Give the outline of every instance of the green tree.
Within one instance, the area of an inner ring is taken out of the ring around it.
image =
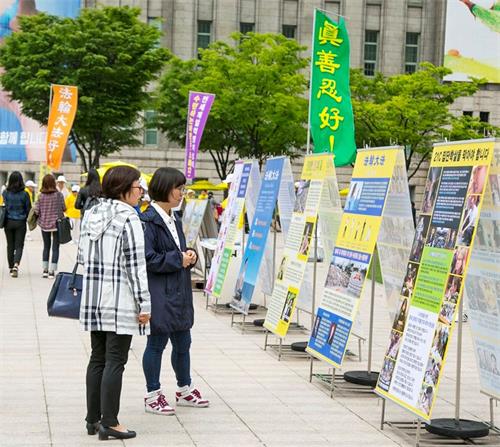
[[[78,110],[70,137],[80,156],[83,170],[99,166],[100,157],[114,152],[125,146],[139,144],[138,136],[141,131],[141,113],[150,101],[150,94],[145,87],[157,78],[163,65],[170,57],[168,50],[156,47],[161,33],[154,27],[139,21],[140,8],[106,7],[99,9],[83,9],[78,19],[64,18],[43,14],[21,17],[20,22],[21,30],[6,39],[0,50],[0,63],[5,70],[0,79],[3,88],[8,91],[13,99],[21,103],[24,114],[46,126],[48,119],[50,84],[76,85],[79,90],[79,101]]]
[[[370,79],[357,70],[353,70],[351,77],[351,90],[355,121],[357,146],[362,147],[366,144],[373,146],[402,145],[406,147],[406,165],[409,178],[413,177],[424,160],[428,159],[432,151],[432,143],[449,136],[454,139],[483,137],[485,127],[494,133],[499,131],[492,126],[480,126],[476,122],[465,117],[456,117],[450,112],[449,108],[457,98],[472,95],[478,90],[482,80],[473,80],[469,82],[446,82],[442,79],[451,72],[448,68],[434,66],[429,63],[422,63],[420,70],[413,74],[404,74],[386,77],[379,73]]]
[[[215,93],[216,97],[201,141],[200,150],[208,152],[214,161],[218,175],[223,180],[231,169],[233,153],[242,158],[256,158],[261,165],[267,157],[278,155],[297,156],[306,142],[307,102],[304,96],[307,86],[307,82],[301,70],[307,66],[308,61],[299,55],[305,48],[279,34],[236,33],[231,36],[234,43],[214,42],[206,50],[200,50],[200,59],[188,61],[173,59],[168,63],[158,91],[159,126],[171,140],[184,146],[186,135],[186,119],[189,90]]]

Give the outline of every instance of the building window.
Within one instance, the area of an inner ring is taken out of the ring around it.
[[[418,62],[419,42],[420,34],[418,33],[408,32],[406,33],[405,56],[405,74],[411,74],[415,72],[417,68]]]
[[[148,17],[147,20],[148,25],[152,26],[156,28],[161,32],[162,32],[162,19],[159,17]],[[159,38],[155,45],[156,48],[160,47],[160,40]]]
[[[255,24],[253,23],[244,22],[240,22],[240,31],[243,35],[244,34],[251,32],[254,32],[255,28]]]
[[[367,76],[374,76],[376,69],[377,65],[378,43],[378,38],[379,32],[375,31],[365,30],[364,56],[364,74]]]
[[[295,39],[296,37],[296,32],[297,26],[295,25],[283,25],[282,28],[282,34],[286,37],[290,39]]]
[[[145,127],[144,134],[144,145],[158,145],[158,130],[155,125],[154,121],[155,121],[157,115],[155,111],[151,110],[147,110],[144,114]]]
[[[480,121],[485,123],[489,123],[489,118],[490,112],[486,112],[480,111],[479,114],[479,119]]]
[[[197,49],[204,49],[208,47],[211,41],[211,35],[212,21],[198,21],[197,44]]]
[[[473,111],[463,111],[463,116],[465,116],[472,117],[473,115]]]

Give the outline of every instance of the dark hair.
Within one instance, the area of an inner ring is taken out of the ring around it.
[[[130,192],[133,182],[140,179],[140,172],[135,168],[128,166],[115,166],[108,170],[103,177],[102,185],[102,189],[104,197],[117,200],[120,200]]]
[[[156,170],[149,184],[148,193],[152,200],[163,202],[167,202],[172,190],[186,184],[186,178],[183,173],[176,169],[168,167],[163,167]]]
[[[89,197],[100,197],[102,194],[102,190],[100,181],[100,177],[98,172],[95,168],[91,168],[87,174],[87,179],[85,185],[87,189]]]
[[[56,179],[53,174],[47,174],[43,177],[42,182],[42,186],[40,191],[43,193],[53,193],[57,191],[56,184]]]
[[[19,171],[13,171],[10,175],[8,180],[7,191],[16,193],[24,190],[25,186],[22,175]]]

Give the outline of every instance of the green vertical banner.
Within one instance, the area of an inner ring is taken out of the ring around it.
[[[356,147],[354,133],[354,123],[349,84],[349,55],[350,51],[349,40],[344,20],[340,16],[338,24],[318,10],[316,10],[311,65],[310,107],[309,112],[311,133],[314,145],[313,153],[333,152],[335,156],[335,166],[342,166],[352,163],[356,156]]]

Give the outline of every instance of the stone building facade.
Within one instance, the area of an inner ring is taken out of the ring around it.
[[[94,7],[98,4],[112,6],[127,5],[141,8],[141,19],[160,27],[163,32],[161,44],[183,59],[196,58],[198,47],[205,47],[210,41],[227,39],[234,31],[280,32],[288,37],[297,39],[300,44],[310,47],[314,9],[319,8],[331,14],[344,16],[349,30],[351,49],[351,66],[363,69],[368,76],[378,70],[387,75],[414,71],[420,61],[429,61],[437,65],[442,64],[444,43],[446,10],[446,0],[82,0],[82,7]],[[145,172],[151,172],[157,167],[167,165],[182,168],[185,152],[154,129],[145,131],[143,146],[125,149],[111,157],[136,163]],[[459,100],[452,109],[458,113],[471,112],[476,116],[487,116],[491,123],[500,125],[499,86],[490,84],[473,97]],[[197,168],[200,177],[218,181],[210,157],[202,153]],[[410,183],[416,187],[415,203],[419,203],[420,186],[426,174],[425,163]],[[78,181],[79,165],[64,164],[62,169],[72,181]],[[344,186],[349,183],[350,168],[339,169],[340,185]],[[37,167],[26,165],[25,172],[36,172]],[[20,167],[6,165],[2,170],[6,171]],[[300,160],[294,168],[299,171]]]

